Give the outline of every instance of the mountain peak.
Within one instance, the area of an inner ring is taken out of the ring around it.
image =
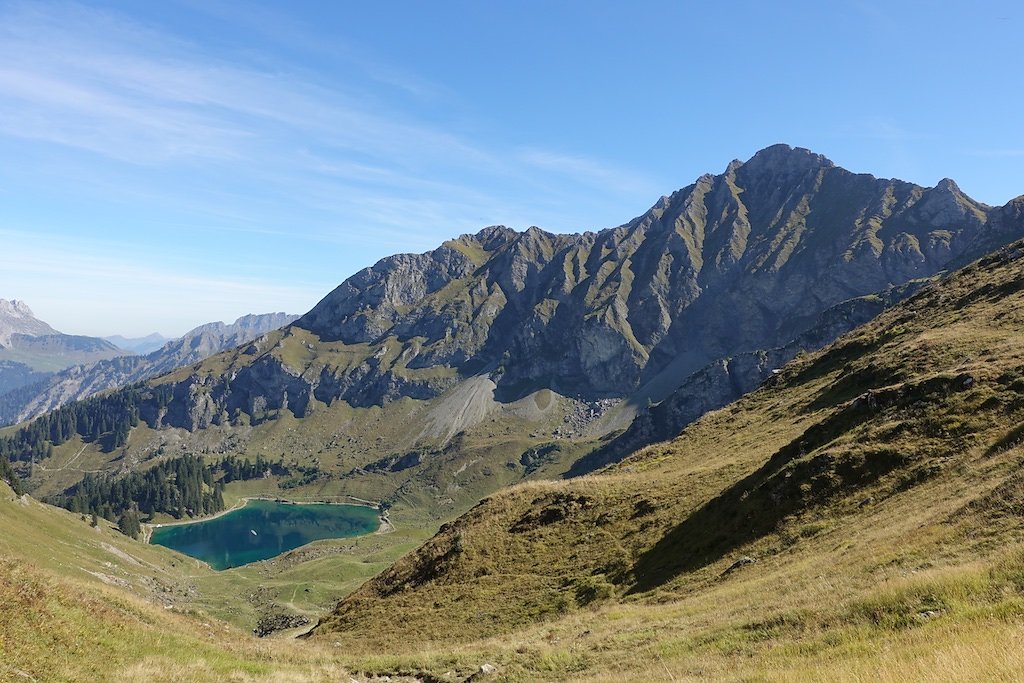
[[[513,229],[503,225],[492,225],[483,228],[476,233],[469,233],[461,235],[455,240],[464,244],[475,243],[487,251],[491,251],[511,241],[517,237],[519,233]]]
[[[36,318],[32,311],[24,301],[0,299],[0,346],[9,346],[12,335],[17,334],[24,334],[30,336],[54,335],[59,333],[46,323]]]
[[[733,159],[727,166],[725,172],[726,175],[733,174],[740,168],[744,165],[744,162],[738,159]],[[704,176],[700,176],[703,178]]]
[[[831,168],[836,165],[825,156],[815,153],[808,149],[800,147],[793,147],[787,144],[779,143],[760,150],[743,165],[747,170],[766,170],[775,171],[806,170],[814,168]]]
[[[8,300],[0,298],[0,313],[25,317],[34,317],[34,314],[25,302],[16,299]]]

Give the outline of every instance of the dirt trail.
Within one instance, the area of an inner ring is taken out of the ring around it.
[[[85,451],[87,446],[83,445],[81,449],[69,460],[59,467],[52,468],[48,468],[41,463],[36,463],[33,465],[43,471],[49,471],[54,472],[59,471],[70,470],[83,473],[99,473],[106,470],[100,469],[87,470],[71,467]]]

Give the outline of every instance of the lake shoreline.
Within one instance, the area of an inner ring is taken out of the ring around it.
[[[330,502],[296,502],[271,496],[236,499],[230,509],[192,521],[150,525],[148,542],[175,550],[206,564],[215,571],[223,571],[270,559],[318,541],[370,536],[381,530],[382,524],[390,525],[385,512],[373,505]]]
[[[326,501],[295,501],[276,496],[262,495],[240,497],[231,507],[210,515],[184,520],[162,523],[142,523],[142,541],[149,545],[152,541],[152,534],[155,529],[198,523],[213,520],[243,508],[252,500],[261,500],[292,505],[349,505],[361,507],[368,507],[378,511],[379,527],[372,533],[377,534],[394,532],[395,528],[388,516],[387,510],[381,510],[380,503],[347,495],[343,497],[357,502],[353,503],[342,503]]]

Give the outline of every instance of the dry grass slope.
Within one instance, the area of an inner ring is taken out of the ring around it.
[[[344,671],[334,658],[315,648],[298,650],[289,643],[257,641],[242,631],[187,607],[169,607],[184,597],[176,589],[201,572],[198,563],[183,564],[181,557],[161,549],[130,541],[103,523],[97,529],[64,511],[40,504],[26,497],[17,499],[5,485],[0,484],[0,515],[5,529],[0,541],[0,681],[253,681],[270,680],[317,681],[340,677]]]
[[[664,679],[808,680],[1011,679],[1022,665],[1018,642],[1024,621],[1024,480],[1020,476],[1024,406],[1024,249],[1019,244],[956,273],[817,354],[797,359],[766,387],[693,425],[672,442],[649,447],[605,474],[567,482],[527,484],[493,495],[341,603],[321,624],[315,637],[359,652],[394,652],[426,666],[443,651],[496,659],[509,679],[601,680],[641,675]]]

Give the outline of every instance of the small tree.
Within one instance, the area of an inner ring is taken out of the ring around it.
[[[118,521],[118,527],[121,532],[134,539],[137,539],[141,532],[141,526],[138,511],[133,507],[124,511],[121,515]]]

